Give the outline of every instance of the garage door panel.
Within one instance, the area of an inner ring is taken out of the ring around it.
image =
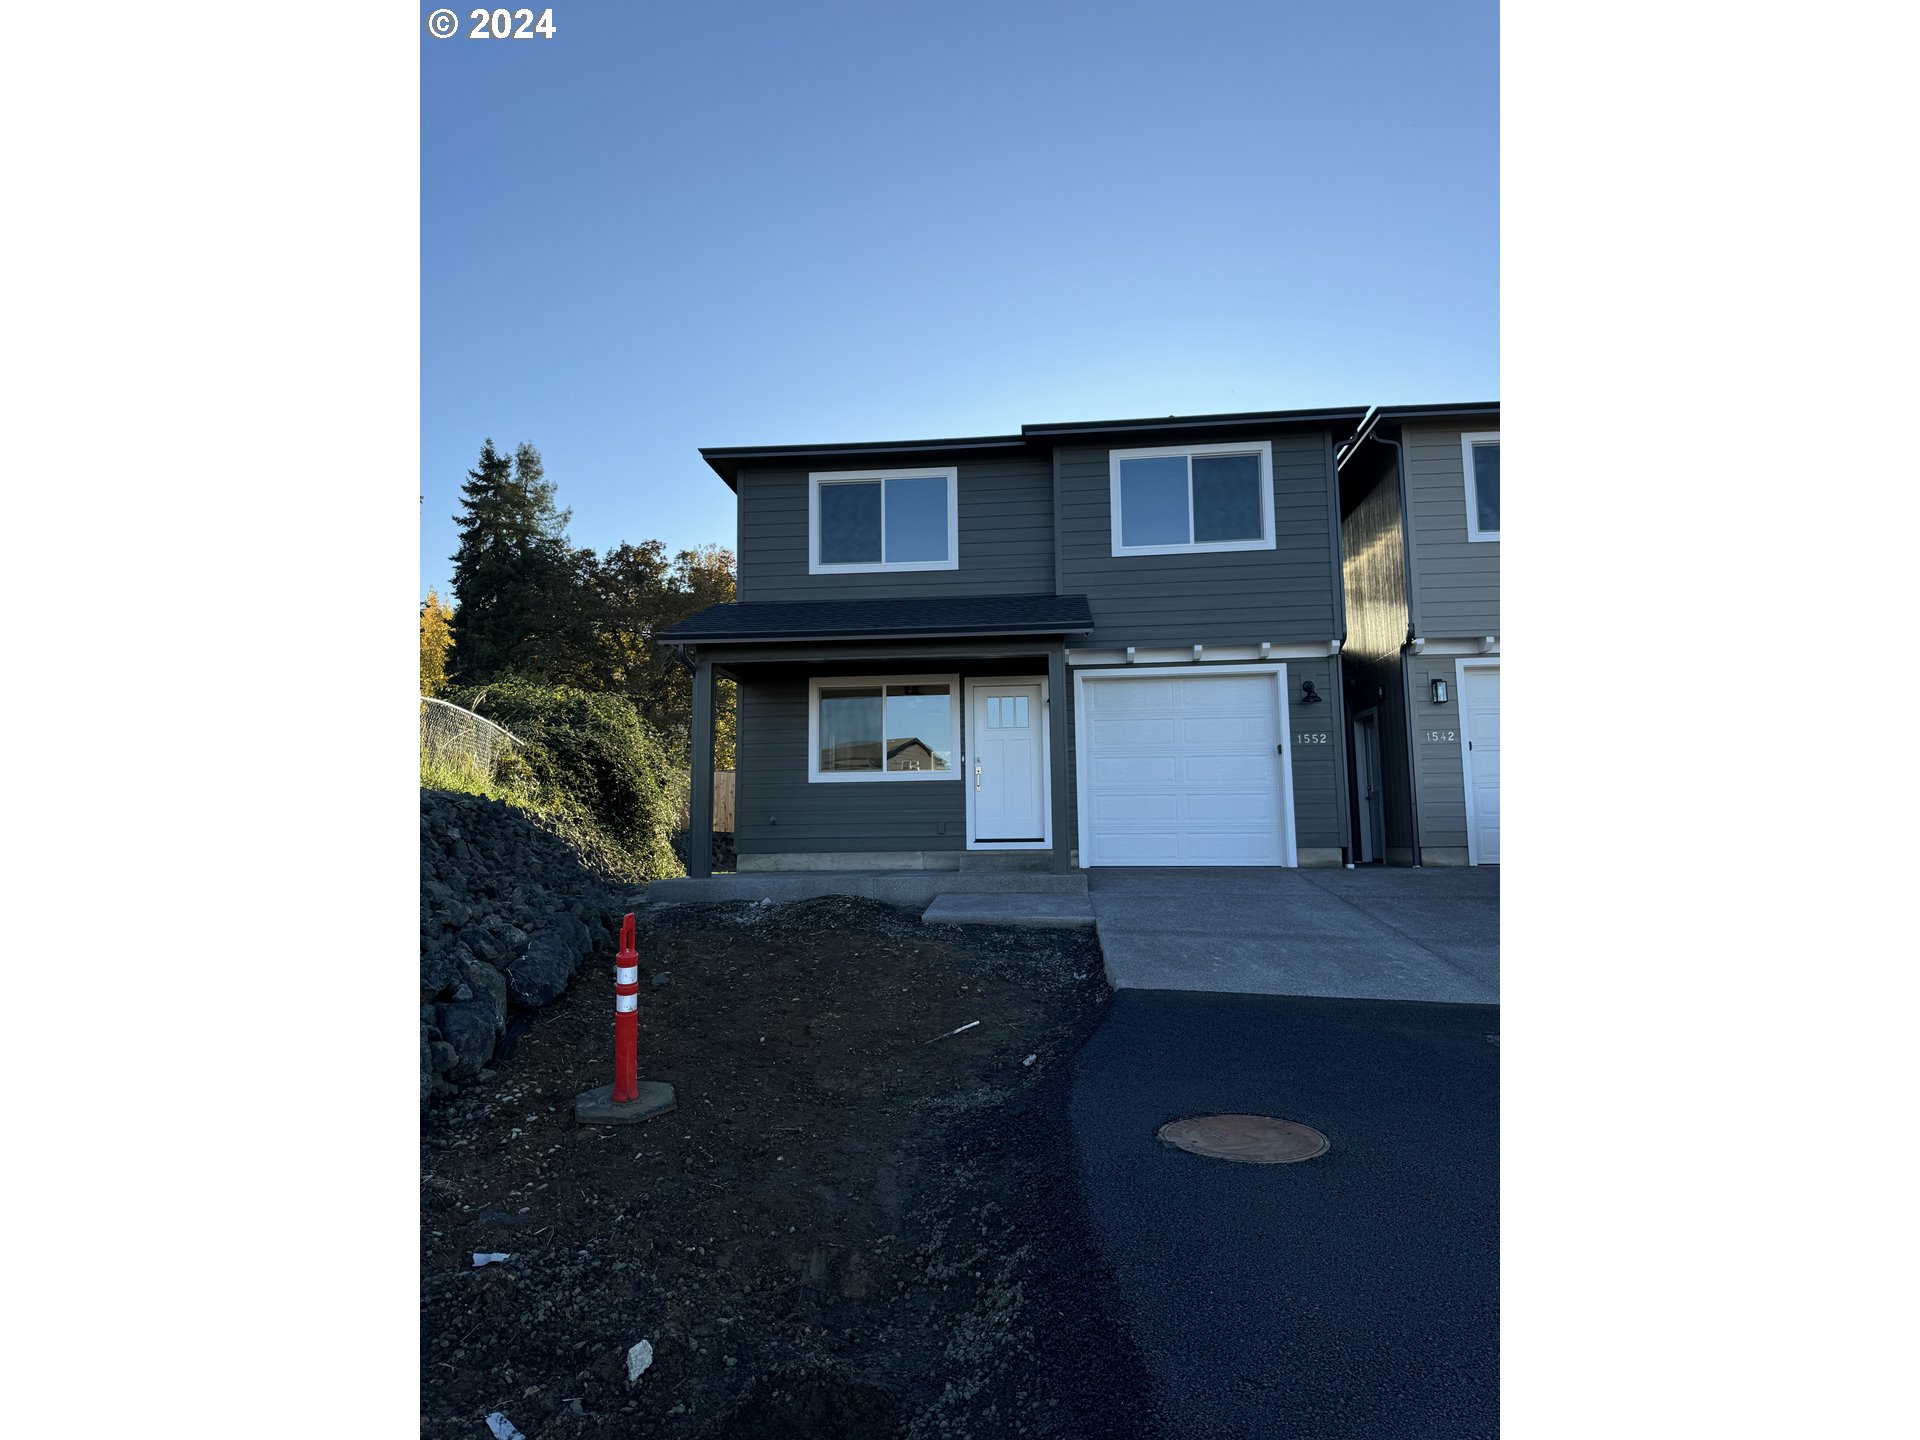
[[[1092,738],[1102,751],[1127,748],[1164,749],[1175,742],[1178,722],[1174,716],[1165,716],[1115,719],[1097,718],[1092,728]]]
[[[1114,787],[1127,789],[1176,786],[1180,781],[1179,757],[1169,752],[1156,755],[1115,754],[1096,756],[1089,769],[1092,784],[1098,788]]]
[[[1271,745],[1272,721],[1270,715],[1186,715],[1180,721],[1180,739],[1186,746],[1228,750],[1257,755],[1268,753]]]
[[[1086,680],[1078,729],[1089,865],[1277,865],[1285,862],[1278,686],[1272,674],[1229,676],[1121,677]]]
[[[1274,780],[1276,767],[1269,762],[1275,757],[1263,752],[1255,752],[1252,756],[1188,754],[1181,757],[1181,776],[1189,784],[1223,786],[1265,785]]]
[[[1179,686],[1172,680],[1130,679],[1123,683],[1103,687],[1108,693],[1103,695],[1099,708],[1101,713],[1112,715],[1144,710],[1174,711],[1179,703]]]
[[[1237,822],[1270,828],[1277,815],[1277,804],[1274,798],[1263,790],[1242,790],[1228,792],[1187,793],[1179,797],[1181,820],[1201,823],[1216,822],[1223,824]]]
[[[1272,707],[1273,680],[1266,676],[1229,676],[1199,677],[1184,677],[1178,688],[1178,703],[1183,707],[1204,707],[1214,710],[1236,708],[1258,710]]]
[[[1227,830],[1183,834],[1182,839],[1182,859],[1187,863],[1213,865],[1279,864],[1278,840],[1271,829],[1235,831]]]
[[[1120,831],[1103,833],[1099,843],[1100,863],[1151,865],[1169,865],[1182,863],[1178,832],[1161,830],[1150,832],[1132,832]]]
[[[1176,792],[1169,790],[1159,793],[1095,793],[1091,798],[1090,813],[1095,821],[1117,830],[1139,823],[1173,822],[1182,819],[1182,797]]]

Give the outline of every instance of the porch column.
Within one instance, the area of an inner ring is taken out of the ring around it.
[[[693,679],[687,873],[691,878],[705,878],[711,875],[714,750],[714,673],[712,660],[700,658],[696,663]]]
[[[1071,702],[1064,643],[1053,645],[1048,654],[1048,709],[1047,738],[1051,779],[1051,871],[1065,872],[1071,869],[1071,853],[1076,837],[1069,832],[1067,722]]]

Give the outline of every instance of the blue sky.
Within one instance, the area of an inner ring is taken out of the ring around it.
[[[1498,13],[1496,4],[1107,3],[616,3],[561,0],[552,41],[422,40],[422,587],[447,584],[458,488],[485,438],[540,447],[580,544],[733,542],[732,496],[698,457],[698,446],[1006,433],[1023,423],[1247,409],[1498,397]]]

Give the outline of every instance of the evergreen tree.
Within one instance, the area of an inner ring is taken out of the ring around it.
[[[571,678],[582,618],[581,555],[568,544],[565,533],[570,514],[556,506],[556,484],[546,479],[539,452],[529,443],[521,443],[510,461],[488,438],[462,489],[459,546],[454,557],[453,591],[458,606],[453,624],[455,673],[464,684],[484,683],[509,671],[543,679]]]

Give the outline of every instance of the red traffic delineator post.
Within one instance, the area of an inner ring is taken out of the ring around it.
[[[637,1026],[638,960],[635,938],[635,916],[630,912],[623,920],[620,947],[616,964],[615,1009],[615,1078],[611,1098],[616,1103],[629,1103],[638,1098]]]
[[[580,1123],[629,1123],[672,1111],[678,1103],[672,1086],[662,1082],[642,1081],[638,1078],[638,956],[635,941],[635,915],[630,912],[624,917],[615,972],[615,1038],[614,1083],[584,1092],[576,1097],[575,1116]]]

